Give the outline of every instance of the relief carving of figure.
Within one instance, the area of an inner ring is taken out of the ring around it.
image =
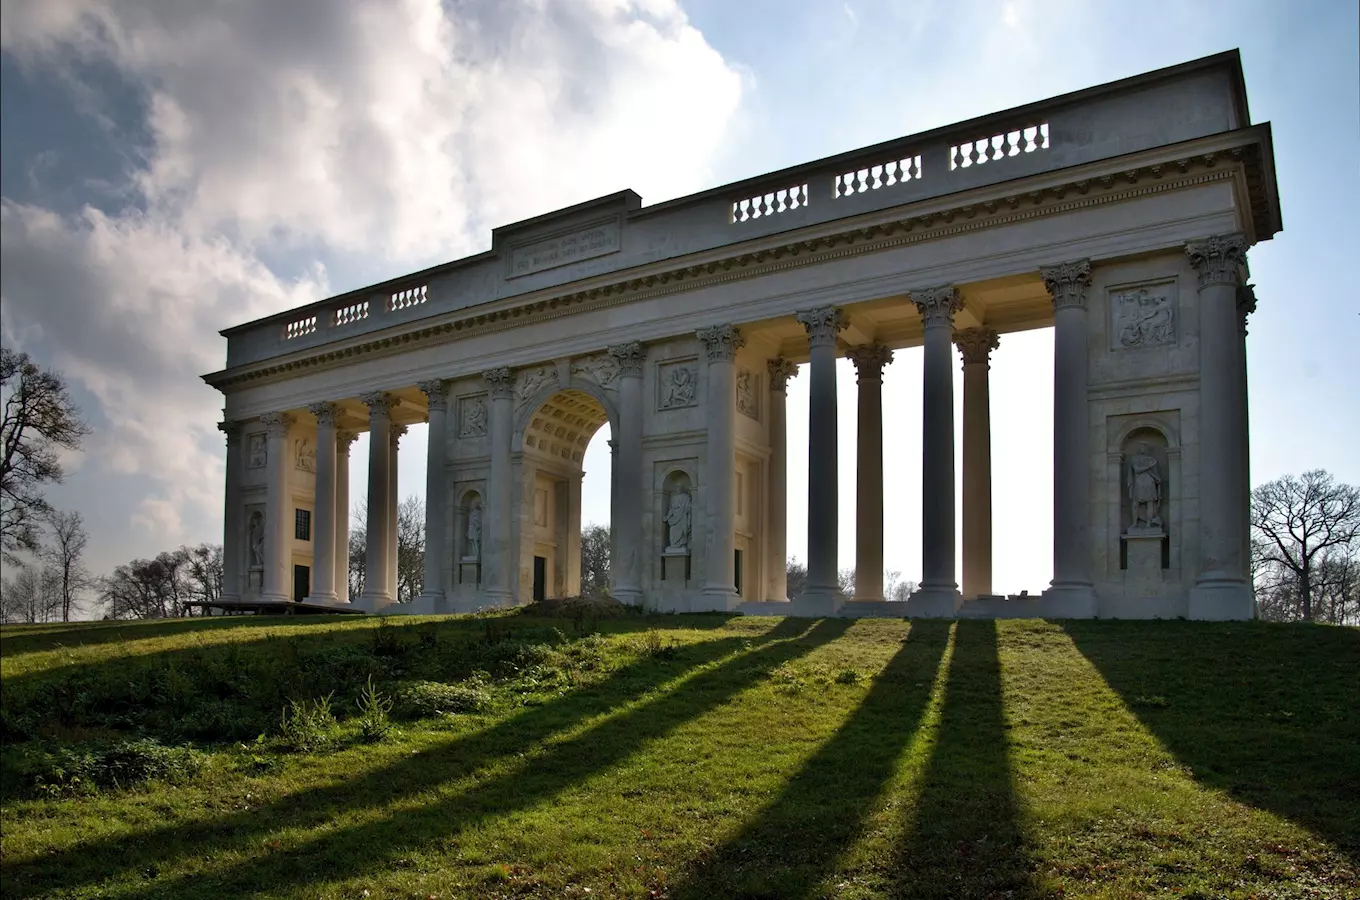
[[[482,527],[482,508],[480,503],[474,503],[468,513],[467,528],[465,540],[465,558],[474,559],[480,559],[481,555]]]
[[[672,493],[666,516],[669,538],[666,552],[688,551],[689,546],[692,515],[690,494],[680,489]]]
[[[1119,323],[1119,340],[1123,347],[1136,347],[1175,342],[1173,310],[1169,296],[1150,294],[1146,289],[1118,295]]]
[[[460,432],[460,437],[468,437],[481,436],[487,434],[487,413],[485,401],[480,397],[475,397],[464,401],[462,426]]]
[[[1160,514],[1162,479],[1160,475],[1158,462],[1147,443],[1140,443],[1135,453],[1130,456],[1127,477],[1127,488],[1131,506],[1131,518],[1130,533],[1160,531],[1163,523]]]
[[[667,377],[660,406],[662,409],[687,406],[693,403],[697,386],[697,379],[695,370],[689,365],[679,365],[671,368]]]
[[[263,432],[249,435],[249,445],[248,468],[262,468],[266,466],[268,461],[268,452],[267,437]]]
[[[531,398],[545,385],[556,377],[555,370],[542,366],[531,371],[525,372],[517,391],[517,397],[520,404],[526,402]]]
[[[757,403],[755,389],[755,381],[754,374],[747,370],[741,370],[737,373],[736,382],[736,399],[738,411],[752,418],[758,418]]]
[[[316,455],[315,448],[311,440],[307,438],[300,438],[294,442],[296,467],[304,471],[315,472],[315,459]]]
[[[610,355],[598,355],[575,361],[571,366],[572,372],[585,375],[593,379],[603,388],[613,388],[620,372],[619,363]]]
[[[257,510],[251,514],[248,533],[248,540],[250,552],[250,568],[262,568],[264,564],[264,519],[262,513]]]

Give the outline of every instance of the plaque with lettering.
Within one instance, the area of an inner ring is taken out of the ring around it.
[[[617,252],[620,248],[620,223],[615,217],[573,230],[512,247],[510,253],[508,277],[513,278]]]

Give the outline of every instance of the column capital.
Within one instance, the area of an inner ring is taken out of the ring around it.
[[[285,413],[277,412],[261,416],[261,421],[266,427],[270,438],[282,438],[286,437],[289,429],[294,421],[293,417]]]
[[[767,361],[767,367],[770,378],[770,388],[771,392],[785,393],[789,379],[796,376],[798,372],[798,365],[782,357],[778,357]]]
[[[893,360],[893,351],[882,344],[872,343],[853,346],[847,351],[846,356],[855,365],[860,382],[871,381],[881,381],[883,367]]]
[[[830,306],[822,308],[797,312],[796,318],[807,330],[810,346],[834,346],[839,333],[849,325],[849,319],[839,307]]]
[[[421,381],[418,386],[421,391],[427,395],[427,409],[431,411],[447,411],[448,381],[441,379]]]
[[[999,334],[994,330],[982,327],[974,327],[954,332],[954,342],[958,348],[965,366],[972,364],[988,364],[991,350],[999,348]]]
[[[390,440],[393,450],[397,448],[400,438],[407,433],[408,429],[407,425],[395,424],[391,427],[390,434]]]
[[[336,417],[340,414],[341,410],[337,403],[328,402],[311,403],[308,407],[309,412],[317,418],[319,425],[335,425]]]
[[[379,391],[362,394],[359,399],[369,408],[371,416],[384,417],[389,417],[392,408],[397,404],[398,400],[393,394]]]
[[[733,361],[736,351],[746,345],[746,338],[738,327],[730,323],[726,323],[697,330],[696,335],[705,346],[709,363]]]
[[[917,307],[925,327],[940,326],[952,326],[954,314],[963,308],[963,299],[954,285],[941,285],[933,287],[908,291],[908,296]]]
[[[503,366],[483,371],[483,377],[488,386],[491,399],[508,399],[512,398],[513,379],[511,371],[508,367]]]
[[[1060,308],[1075,307],[1084,309],[1086,305],[1086,293],[1091,281],[1091,266],[1088,258],[1064,263],[1050,267],[1041,268],[1040,275],[1056,309]]]
[[[239,439],[242,432],[242,423],[232,420],[227,420],[217,423],[217,429],[223,433],[228,443],[232,443]]]
[[[1237,291],[1237,308],[1241,321],[1241,331],[1244,336],[1247,332],[1247,322],[1248,316],[1256,311],[1257,301],[1253,284],[1242,284]]]
[[[340,454],[346,456],[349,454],[351,446],[358,436],[357,432],[347,430],[337,431],[337,449]]]
[[[622,377],[642,378],[646,357],[645,345],[637,341],[608,346],[608,352],[617,362],[620,368],[620,373]]]
[[[1242,283],[1246,259],[1247,240],[1242,233],[1215,235],[1200,241],[1188,242],[1185,246],[1185,250],[1198,275],[1200,288],[1223,284],[1237,286]]]

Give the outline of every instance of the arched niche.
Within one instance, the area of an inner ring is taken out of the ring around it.
[[[1118,454],[1119,470],[1116,485],[1118,492],[1118,530],[1120,538],[1119,568],[1130,574],[1145,578],[1154,573],[1171,569],[1179,553],[1173,553],[1173,546],[1179,547],[1180,539],[1178,525],[1180,515],[1179,450],[1160,424],[1145,422],[1132,424],[1119,434]]]
[[[693,543],[695,510],[693,480],[689,473],[681,469],[673,469],[662,478],[661,493],[663,526],[660,536],[663,554],[689,554]]]
[[[455,586],[460,589],[464,587],[477,588],[481,581],[481,565],[484,550],[486,501],[481,488],[465,488],[456,498],[453,542],[455,573]]]

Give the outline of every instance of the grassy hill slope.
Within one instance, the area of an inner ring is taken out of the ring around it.
[[[17,628],[0,631],[3,731],[0,861],[5,897],[669,897],[1316,897],[1360,896],[1360,632],[1326,627],[1170,622],[918,622],[631,616],[599,621],[518,614],[464,619],[229,619]]]

